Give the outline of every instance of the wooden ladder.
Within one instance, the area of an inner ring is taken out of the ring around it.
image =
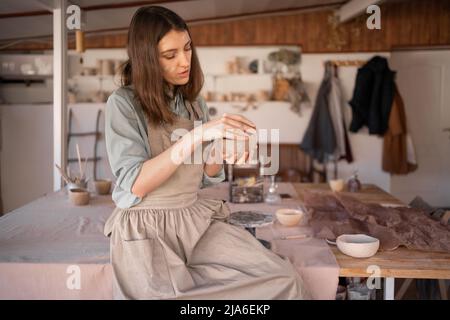
[[[99,130],[99,123],[102,110],[101,112],[100,108],[97,113],[96,124],[95,131],[87,132],[82,132],[74,133],[70,130],[72,130],[72,109],[70,109],[69,114],[69,123],[68,128],[67,145],[69,149],[69,144],[72,137],[83,137],[94,136],[94,145],[93,149],[94,149],[93,157],[90,157],[86,160],[89,162],[93,162],[93,179],[97,181],[97,161],[103,159],[97,155],[97,151],[98,141],[102,133]],[[76,162],[79,160],[76,158],[69,158],[68,163],[72,162]]]

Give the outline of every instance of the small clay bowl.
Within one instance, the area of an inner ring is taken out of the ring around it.
[[[71,203],[77,206],[81,206],[86,205],[88,204],[90,199],[90,195],[88,191],[85,189],[80,189],[76,188],[74,189],[70,189],[69,192],[69,199]]]
[[[287,226],[294,226],[300,223],[300,225],[305,225],[305,214],[304,212],[300,210],[292,209],[286,208],[288,209],[278,209],[276,212],[276,216],[278,220],[282,225]]]
[[[110,180],[95,180],[94,183],[95,188],[96,192],[100,195],[106,195],[110,193],[110,191],[112,183]]]
[[[341,192],[344,188],[344,180],[342,179],[337,179],[335,180],[330,180],[329,183],[331,190],[335,192]]]

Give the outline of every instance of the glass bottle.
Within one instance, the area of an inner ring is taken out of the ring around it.
[[[280,202],[281,200],[281,198],[277,191],[278,186],[275,181],[276,176],[274,175],[273,174],[270,178],[271,180],[266,197],[265,198],[265,202],[271,204],[275,204]]]
[[[350,192],[357,192],[361,190],[361,183],[358,178],[357,172],[356,170],[350,179],[349,178],[347,185],[349,193]]]

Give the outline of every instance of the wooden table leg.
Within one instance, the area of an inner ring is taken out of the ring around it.
[[[414,279],[405,279],[396,295],[395,296],[395,300],[401,300],[409,287]]]
[[[447,280],[441,279],[438,280],[439,286],[439,288],[442,301],[443,300],[448,300],[447,290],[446,281]]]

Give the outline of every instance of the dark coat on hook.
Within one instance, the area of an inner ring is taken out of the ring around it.
[[[375,56],[362,67],[358,69],[353,96],[349,103],[352,109],[352,120],[350,126],[350,132],[358,132],[363,126],[367,126],[370,134],[384,135],[388,127],[390,113],[394,95],[394,82],[395,72],[390,70],[386,58]]]

